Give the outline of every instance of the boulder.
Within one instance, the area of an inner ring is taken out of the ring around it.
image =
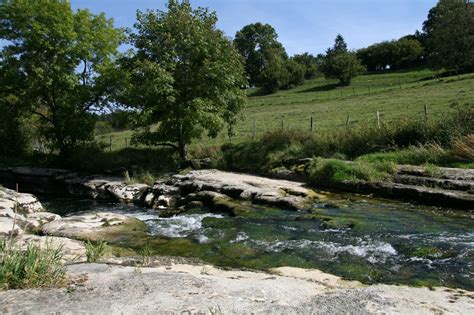
[[[32,213],[36,212],[45,211],[42,205],[36,197],[30,194],[24,193],[18,193],[13,190],[5,188],[0,189],[0,207],[5,208],[7,207],[14,208],[16,203],[18,207],[18,212],[27,213]],[[13,201],[13,205],[11,204]]]
[[[45,212],[37,212],[39,213],[35,213],[29,214],[26,218],[26,223],[25,228],[31,230],[37,230],[43,225],[50,222],[61,219],[62,218],[58,215],[53,213]]]
[[[18,221],[14,222],[16,221],[12,218],[8,217],[0,217],[0,238],[11,236],[15,236],[23,234],[23,230],[20,225]]]

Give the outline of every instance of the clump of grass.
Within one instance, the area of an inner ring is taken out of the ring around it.
[[[104,255],[107,247],[107,242],[101,240],[94,244],[89,240],[88,239],[85,243],[86,251],[87,262],[92,263],[96,262],[99,259]]]
[[[393,151],[374,153],[361,156],[357,160],[371,163],[378,162],[391,162],[399,164],[422,165],[426,164],[441,165],[449,164],[450,158],[450,154],[449,150],[443,148],[437,144],[427,144],[425,145],[411,146],[405,149]]]
[[[331,186],[344,181],[367,181],[371,182],[385,180],[389,179],[396,171],[396,164],[389,162],[382,162],[370,163],[358,161],[350,163],[335,159],[326,159],[318,158],[313,161],[308,170],[311,181],[315,184]]]
[[[470,134],[456,141],[453,146],[452,153],[454,157],[461,161],[466,162],[474,162],[474,134]]]
[[[49,287],[58,285],[65,281],[65,274],[66,270],[61,261],[63,257],[62,245],[54,249],[49,241],[43,248],[36,244],[29,244],[26,250],[15,249],[9,244],[4,241],[0,246],[0,289],[16,289],[38,287]]]
[[[149,242],[148,242],[137,251],[138,253],[142,258],[142,265],[145,266],[149,265],[151,261],[151,257],[156,254]]]
[[[125,176],[124,174],[124,182],[127,184],[138,184],[138,183],[142,184],[146,184],[151,186],[156,182],[157,178],[148,171],[139,171],[131,177],[127,174],[129,173],[127,171]]]

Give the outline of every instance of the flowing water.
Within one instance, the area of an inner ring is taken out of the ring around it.
[[[67,199],[56,199],[43,202],[50,211],[63,215],[85,211],[105,211],[126,214],[144,221],[150,229],[145,242],[151,245],[157,255],[195,257],[220,266],[241,267],[260,269],[282,266],[289,266],[320,269],[327,272],[368,283],[395,283],[417,285],[458,287],[474,291],[474,218],[472,213],[449,211],[428,207],[421,207],[408,204],[376,200],[346,200],[337,204],[314,204],[312,214],[258,207],[250,214],[243,217],[232,217],[222,214],[211,213],[205,209],[196,210],[171,218],[158,218],[156,211],[114,203]],[[119,244],[136,250],[145,243],[142,235],[140,239],[131,239]]]

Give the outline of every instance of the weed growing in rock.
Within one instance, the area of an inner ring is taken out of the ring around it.
[[[26,250],[14,249],[11,244],[4,241],[0,246],[0,289],[16,289],[38,287],[48,287],[57,285],[64,281],[65,277],[65,268],[61,261],[63,257],[63,253],[62,246],[55,248],[51,247],[51,243],[47,242],[43,248],[36,244],[29,244]]]
[[[94,244],[89,240],[85,242],[86,252],[87,262],[91,263],[95,262],[103,256],[107,247],[107,242],[103,241],[98,241],[98,242]]]
[[[142,262],[143,266],[146,266],[150,264],[151,260],[151,258],[155,253],[150,243],[148,241],[143,247],[138,250],[138,254],[142,257]]]

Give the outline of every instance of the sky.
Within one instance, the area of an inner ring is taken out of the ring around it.
[[[191,0],[191,5],[206,7],[217,12],[219,20],[218,27],[231,37],[245,25],[256,22],[269,23],[274,27],[279,35],[279,41],[283,43],[289,55],[306,52],[314,54],[322,53],[333,44],[334,39],[339,32],[343,35],[351,49],[359,49],[380,41],[395,39],[408,34],[413,34],[417,29],[421,30],[423,22],[426,18],[429,10],[436,4],[437,0]],[[94,13],[105,12],[108,17],[113,17],[117,27],[132,27],[135,21],[136,10],[157,9],[164,10],[167,0],[70,0],[73,8],[87,8]]]

